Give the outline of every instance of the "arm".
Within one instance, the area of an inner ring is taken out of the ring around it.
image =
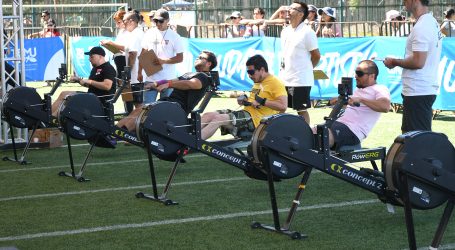
[[[168,59],[164,59],[158,58],[158,60],[160,64],[175,64],[179,63],[183,61],[183,53],[178,53],[173,57]]]
[[[197,78],[195,77],[189,80],[182,80],[176,79],[170,80],[160,80],[160,81],[146,84],[145,87],[147,89],[156,89],[157,91],[161,91],[168,88],[173,88],[183,90],[201,89],[203,85],[202,86],[202,82]],[[161,81],[165,81],[163,82],[165,83],[160,84]]]
[[[389,58],[390,57],[385,58],[384,63],[384,64],[387,68],[391,69],[397,66],[400,67],[407,69],[420,69],[424,67],[427,56],[427,52],[425,51],[413,51],[411,56],[406,57],[405,59],[401,59]]]
[[[102,46],[109,45],[114,47],[118,49],[123,52],[125,50],[125,46],[114,42],[115,41],[107,40],[103,40],[101,41],[100,42],[100,43]]]
[[[447,22],[443,22],[443,23],[440,27],[440,32],[446,36],[448,36],[448,29],[446,29],[446,25],[447,26],[450,24]]]
[[[377,112],[381,112],[386,113],[390,110],[390,101],[388,98],[384,98],[384,97],[374,100],[365,99],[360,97],[351,97],[349,100],[349,105],[353,106],[354,102],[362,103],[367,106],[373,110]]]
[[[287,11],[288,7],[289,6],[280,6],[273,14],[269,19],[270,20],[278,19],[279,16],[281,11]]]
[[[319,49],[315,49],[315,50],[310,51],[312,66],[313,64],[313,68],[317,66],[320,60],[320,56],[321,57]]]
[[[128,66],[133,67],[135,63],[136,59],[138,53],[135,51],[131,51],[127,54],[129,54],[128,57]]]
[[[90,79],[84,79],[75,75],[74,75],[70,77],[70,81],[78,82],[81,86],[88,87],[92,86],[93,87],[98,89],[107,91],[111,89],[113,83],[112,80],[108,79],[104,79],[102,82],[98,82]]]
[[[281,112],[285,112],[287,108],[288,104],[288,97],[286,96],[280,96],[275,100],[266,100],[264,104],[261,106],[267,107],[274,110]],[[262,105],[256,100],[255,99],[252,103],[252,106],[258,108]]]

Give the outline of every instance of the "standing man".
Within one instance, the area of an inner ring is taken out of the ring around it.
[[[405,57],[404,59],[386,58],[384,61],[385,66],[391,69],[397,66],[403,68],[402,75],[402,81],[403,87],[402,91],[403,103],[403,113],[401,129],[403,133],[416,130],[424,130],[431,131],[432,113],[432,106],[436,98],[439,86],[438,81],[438,68],[442,47],[442,36],[440,32],[438,23],[429,11],[429,0],[404,0],[406,10],[412,13],[416,20],[416,22],[407,39]]]
[[[303,117],[309,125],[310,119],[307,109],[311,107],[310,94],[311,88],[314,84],[313,68],[319,63],[320,55],[316,34],[308,25],[305,25],[304,21],[308,15],[308,7],[306,3],[295,1],[288,8],[288,13],[290,25],[283,29],[281,36],[282,59],[280,77],[285,83],[288,95],[288,107],[293,108],[299,115]]]
[[[93,67],[91,71],[88,79],[84,79],[75,75],[70,77],[70,81],[77,82],[81,85],[88,88],[88,93],[92,93],[100,97],[101,102],[105,105],[108,100],[112,99],[116,89],[115,79],[116,75],[116,72],[114,68],[110,63],[105,60],[105,52],[103,48],[99,47],[94,47],[88,52],[83,53],[89,56],[89,60]],[[66,96],[71,95],[75,93],[74,91],[63,91],[52,105],[52,115],[55,116],[57,115],[58,109]]]
[[[173,30],[168,27],[169,23],[169,13],[164,9],[160,9],[153,13],[152,22],[155,23],[155,27],[149,29],[145,34],[141,46],[143,50],[153,50],[157,57],[157,60],[153,64],[160,65],[164,68],[152,75],[143,77],[142,67],[138,70],[139,81],[152,82],[162,79],[174,79],[176,76],[175,64],[182,62],[184,49],[180,36]],[[144,103],[150,103],[155,101],[157,96],[157,90],[152,90],[144,93]],[[160,97],[170,96],[172,89],[168,89],[160,93]]]
[[[141,43],[144,33],[140,27],[138,27],[139,17],[138,13],[135,11],[123,12],[125,11],[118,11],[114,16],[114,20],[116,20],[119,32],[115,41],[105,40],[100,41],[101,46],[110,46],[114,47],[120,51],[119,53],[114,55],[114,61],[117,67],[118,78],[121,78],[121,73],[127,64],[131,70],[131,85],[128,92],[132,92],[133,100],[131,101],[125,102],[125,106],[128,113],[132,112],[133,104],[137,107],[143,102],[142,93],[142,87],[138,78],[138,70],[139,66],[138,57],[142,50]]]
[[[139,82],[143,82],[139,78],[138,74],[139,66],[139,62],[138,58],[140,55],[142,50],[141,47],[141,42],[144,36],[144,32],[138,25],[140,18],[139,12],[133,10],[126,13],[123,18],[124,27],[127,32],[126,36],[128,37],[126,40],[126,44],[124,45],[119,44],[119,49],[125,52],[125,55],[127,59],[127,65],[131,67],[131,87],[133,94],[133,103],[136,108],[143,102],[142,93],[143,85]]]
[[[54,20],[50,17],[50,12],[48,10],[44,10],[43,12],[42,10],[41,17],[41,27],[42,25],[43,29],[46,29],[49,22],[51,22],[55,24],[56,24]]]
[[[285,112],[287,107],[287,96],[285,88],[282,82],[277,78],[269,73],[267,63],[261,55],[255,55],[248,59],[246,63],[248,76],[254,83],[249,97],[242,98],[238,98],[238,104],[245,106],[243,110],[236,111],[228,110],[221,110],[213,112],[204,113],[201,119],[201,123],[202,127],[201,136],[203,140],[210,138],[215,133],[217,129],[221,127],[222,131],[222,135],[229,134],[236,136],[243,131],[248,131],[253,132],[255,128],[259,125],[261,119],[266,116],[270,116],[281,112]]]

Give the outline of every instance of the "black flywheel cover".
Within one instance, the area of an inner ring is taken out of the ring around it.
[[[59,125],[68,136],[75,139],[82,140],[92,139],[100,132],[94,128],[90,122],[96,119],[106,119],[106,114],[102,103],[96,95],[89,93],[77,93],[73,95],[67,96],[60,106],[58,113],[58,117]]]
[[[418,172],[423,174],[433,170],[435,166],[451,173],[455,173],[455,150],[453,146],[444,134],[437,133],[426,131],[413,131],[402,135],[396,138],[389,151],[386,157],[386,163],[383,170],[388,188],[399,193],[409,191],[410,202],[414,208],[421,209],[429,209],[437,207],[447,201],[448,197],[447,193],[420,179],[418,175],[409,177],[408,180],[408,190],[401,190],[399,175],[399,170],[405,166],[408,167],[417,168]],[[437,185],[444,185],[442,182]],[[431,167],[429,167],[428,163],[431,163]]]
[[[39,120],[37,114],[43,112],[43,102],[40,96],[34,88],[27,87],[23,86],[18,86],[8,91],[3,98],[2,105],[2,115],[4,120],[10,122],[10,125],[19,128],[27,128],[31,129]]]
[[[298,162],[283,154],[297,154],[300,152],[314,148],[314,137],[311,129],[302,117],[288,114],[278,114],[263,120],[254,132],[251,147],[252,154],[254,161],[259,162],[267,160],[274,176],[279,179],[287,179],[295,177],[301,174],[305,170],[305,166],[300,162]],[[279,138],[283,143],[280,147],[280,151],[271,150],[267,149],[264,142],[269,140],[271,138]],[[267,151],[268,159],[263,158],[266,149]],[[257,165],[263,168],[264,163]]]
[[[179,131],[180,132],[189,133],[190,129],[188,125],[188,121],[186,112],[181,107],[178,103],[163,101],[158,101],[143,108],[143,110],[136,123],[138,136],[143,142],[148,144],[152,153],[162,160],[174,161],[177,157],[177,151],[183,148],[185,145],[169,138],[159,133],[156,129],[163,133],[168,134]]]

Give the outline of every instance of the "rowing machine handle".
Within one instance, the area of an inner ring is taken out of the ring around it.
[[[59,77],[56,78],[56,82],[54,86],[53,86],[51,90],[48,94],[50,96],[51,96],[55,93],[57,89],[62,83],[66,81],[67,75],[67,65],[63,63],[59,69]]]
[[[125,66],[123,71],[122,72],[122,84],[116,92],[114,96],[109,102],[114,103],[115,103],[120,96],[122,92],[127,86],[130,81],[131,77],[131,67],[127,66]]]

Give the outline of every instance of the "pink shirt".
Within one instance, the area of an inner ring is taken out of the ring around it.
[[[362,140],[367,137],[367,136],[378,120],[381,113],[373,110],[361,102],[360,107],[347,106],[344,115],[336,121],[340,122],[344,124],[357,136],[359,140]],[[358,88],[353,94],[353,97],[360,97],[364,99],[373,100],[377,100],[381,98],[386,98],[390,100],[390,95],[389,91],[386,86],[376,84],[362,89]]]

